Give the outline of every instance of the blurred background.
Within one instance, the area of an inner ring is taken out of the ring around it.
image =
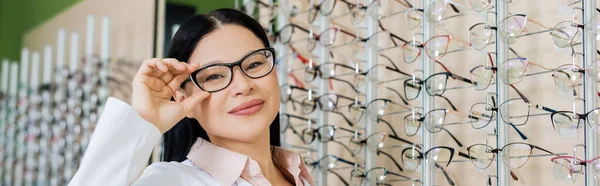
[[[276,66],[281,87],[281,122],[282,146],[301,153],[318,185],[398,185],[403,186],[490,185],[553,186],[576,185],[596,186],[600,178],[600,165],[597,136],[600,129],[600,104],[597,83],[600,79],[600,52],[596,49],[600,31],[599,0],[78,0],[25,1],[0,0],[0,186],[66,185],[76,171],[108,96],[129,102],[131,95],[130,81],[144,59],[165,56],[173,34],[188,17],[222,7],[237,8],[260,21],[277,52]],[[161,161],[161,147],[159,143],[148,163]]]

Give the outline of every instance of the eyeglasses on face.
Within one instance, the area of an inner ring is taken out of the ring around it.
[[[202,90],[211,93],[217,92],[226,88],[230,85],[233,75],[233,68],[238,66],[242,73],[246,76],[252,79],[257,79],[266,76],[273,70],[274,64],[275,53],[274,49],[269,47],[253,51],[244,56],[238,61],[231,63],[216,63],[205,66],[191,73],[190,77],[193,83]]]

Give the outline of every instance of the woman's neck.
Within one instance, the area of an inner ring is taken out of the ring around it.
[[[210,136],[211,143],[245,155],[254,160],[259,164],[262,173],[271,184],[277,177],[284,175],[279,171],[274,163],[272,156],[270,141],[270,137],[268,133],[264,135],[259,139],[251,142],[247,142]]]

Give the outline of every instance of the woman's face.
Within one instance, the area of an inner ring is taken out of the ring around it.
[[[280,94],[279,85],[275,69],[262,78],[253,79],[243,74],[238,66],[234,68],[231,83],[225,89],[213,93],[196,107],[188,117],[196,119],[211,137],[231,139],[248,142],[254,141],[261,137],[268,136],[270,125],[278,113],[280,105],[279,98]],[[208,63],[231,63],[239,60],[250,52],[264,47],[260,39],[247,29],[238,25],[226,24],[203,37],[197,44],[190,58],[188,63],[200,63],[201,68]],[[185,87],[186,94],[191,95],[200,92],[200,89],[190,82],[193,87]],[[245,109],[245,105],[258,105]]]

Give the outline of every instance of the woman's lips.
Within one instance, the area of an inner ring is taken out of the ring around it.
[[[259,99],[255,99],[241,104],[228,112],[229,114],[238,115],[250,115],[255,113],[261,110],[264,104],[264,101]]]

